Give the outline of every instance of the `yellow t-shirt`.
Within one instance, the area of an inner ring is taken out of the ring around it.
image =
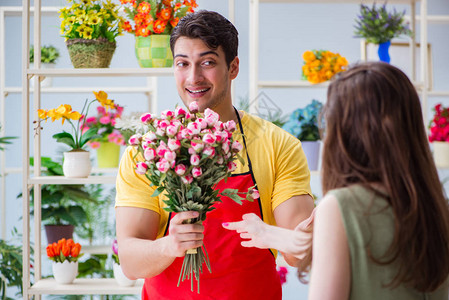
[[[241,120],[245,136],[246,144],[252,165],[254,175],[260,195],[263,216],[265,222],[272,225],[276,224],[273,213],[276,207],[293,196],[307,194],[311,195],[310,180],[310,173],[300,141],[282,129],[271,123],[258,117],[244,113]],[[128,147],[121,159],[116,184],[116,208],[121,206],[145,208],[159,213],[161,217],[158,237],[162,237],[165,231],[169,213],[162,209],[165,205],[162,201],[164,194],[151,198],[155,188],[150,186],[150,182],[145,176],[135,173],[134,168],[133,156],[136,150],[132,147]],[[249,170],[247,162],[244,166],[237,161],[237,168],[235,174],[243,173]],[[244,145],[239,126],[234,133],[234,138]],[[247,161],[246,151],[245,146],[239,154]]]

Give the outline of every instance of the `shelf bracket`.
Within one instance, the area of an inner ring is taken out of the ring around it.
[[[28,74],[27,77],[29,81],[32,77],[33,79],[34,74]]]

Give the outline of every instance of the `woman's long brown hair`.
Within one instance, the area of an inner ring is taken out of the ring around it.
[[[389,286],[395,287],[400,284],[410,286],[421,292],[430,292],[436,290],[449,276],[449,210],[427,140],[419,98],[415,89],[405,74],[395,67],[385,63],[366,63],[357,65],[342,73],[329,86],[326,104],[323,111],[326,128],[323,148],[322,175],[323,195],[332,189],[361,184],[369,188],[371,183],[377,183],[385,188],[395,217],[395,229],[393,242],[383,258],[371,258],[376,263],[384,265],[394,262],[398,264],[398,271]],[[299,267],[299,275],[311,266],[303,263]]]

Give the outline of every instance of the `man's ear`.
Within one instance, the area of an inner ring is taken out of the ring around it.
[[[229,71],[230,79],[232,80],[236,78],[239,72],[239,58],[236,56],[232,62],[230,64]]]

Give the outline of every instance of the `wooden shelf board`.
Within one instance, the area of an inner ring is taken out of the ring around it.
[[[27,75],[42,75],[50,77],[111,77],[115,76],[126,77],[138,77],[145,76],[149,77],[158,76],[173,76],[173,68],[93,68],[75,69],[69,68],[65,69],[61,68],[60,69],[56,68],[57,69],[27,69]]]
[[[313,88],[325,88],[329,85],[329,81],[317,84],[313,84],[307,81],[303,80],[288,80],[284,81],[258,81],[258,87],[263,88],[302,88],[306,87]]]
[[[37,282],[29,289],[29,293],[34,295],[43,294],[73,295],[85,294],[86,295],[123,295],[140,294],[143,284],[143,279],[139,279],[133,287],[122,287],[118,285],[114,278],[94,278],[96,279],[88,278],[76,278],[72,284],[59,284],[52,278],[48,278],[46,279],[42,279]]]
[[[90,176],[86,178],[68,178],[64,176],[36,176],[32,177],[28,180],[28,184],[115,184],[116,176]]]
[[[95,90],[102,90],[108,93],[138,93],[153,92],[153,89],[150,87],[143,87],[139,86],[133,87],[98,87],[94,86],[90,87],[84,87],[55,87],[41,88],[41,93],[90,93]],[[22,87],[8,87],[3,90],[7,93],[22,93]],[[30,88],[30,93],[33,93],[33,88]]]

